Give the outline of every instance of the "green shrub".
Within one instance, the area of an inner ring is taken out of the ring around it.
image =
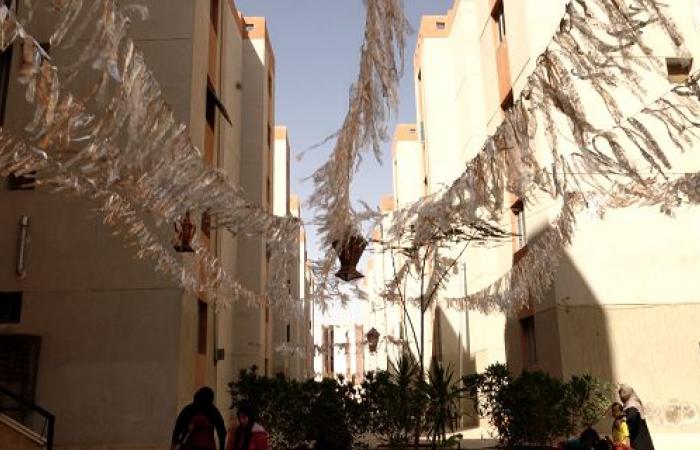
[[[232,408],[236,408],[244,402],[254,406],[260,423],[264,425],[270,437],[270,447],[274,449],[308,449],[312,440],[327,450],[350,450],[361,435],[366,434],[369,421],[363,407],[363,399],[360,390],[350,384],[328,379],[318,382],[311,380],[301,382],[289,379],[282,375],[271,378],[258,375],[255,365],[250,369],[241,371],[238,380],[229,384],[232,400]]]
[[[500,443],[511,446],[532,445],[551,445],[555,439],[577,433],[586,427],[595,423],[603,417],[609,404],[611,385],[588,375],[573,378],[566,383],[541,371],[525,371],[517,377],[511,376],[503,364],[491,365],[483,374],[474,374],[463,378],[468,395],[477,406],[477,412],[483,417],[487,418],[498,434]]]

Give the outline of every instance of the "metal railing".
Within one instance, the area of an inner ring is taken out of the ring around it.
[[[45,440],[45,446],[47,450],[53,450],[54,431],[55,423],[55,416],[37,405],[21,397],[0,384],[0,414],[4,414],[38,434]]]

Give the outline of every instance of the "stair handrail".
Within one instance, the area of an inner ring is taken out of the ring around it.
[[[43,408],[23,398],[4,386],[0,385],[0,397],[5,396],[9,397],[18,403],[22,406],[26,407],[44,417],[45,421],[45,429],[46,433],[45,437],[46,441],[46,450],[53,450],[53,445],[55,421],[55,416]]]

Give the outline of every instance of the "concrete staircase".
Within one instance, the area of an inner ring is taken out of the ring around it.
[[[0,449],[15,450],[32,450],[43,449],[46,445],[46,439],[35,432],[9,417],[0,413]]]

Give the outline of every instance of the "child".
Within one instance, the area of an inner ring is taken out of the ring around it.
[[[616,402],[611,405],[611,414],[613,418],[612,434],[613,450],[631,450],[630,437],[629,430],[626,421],[625,414],[622,403]]]

